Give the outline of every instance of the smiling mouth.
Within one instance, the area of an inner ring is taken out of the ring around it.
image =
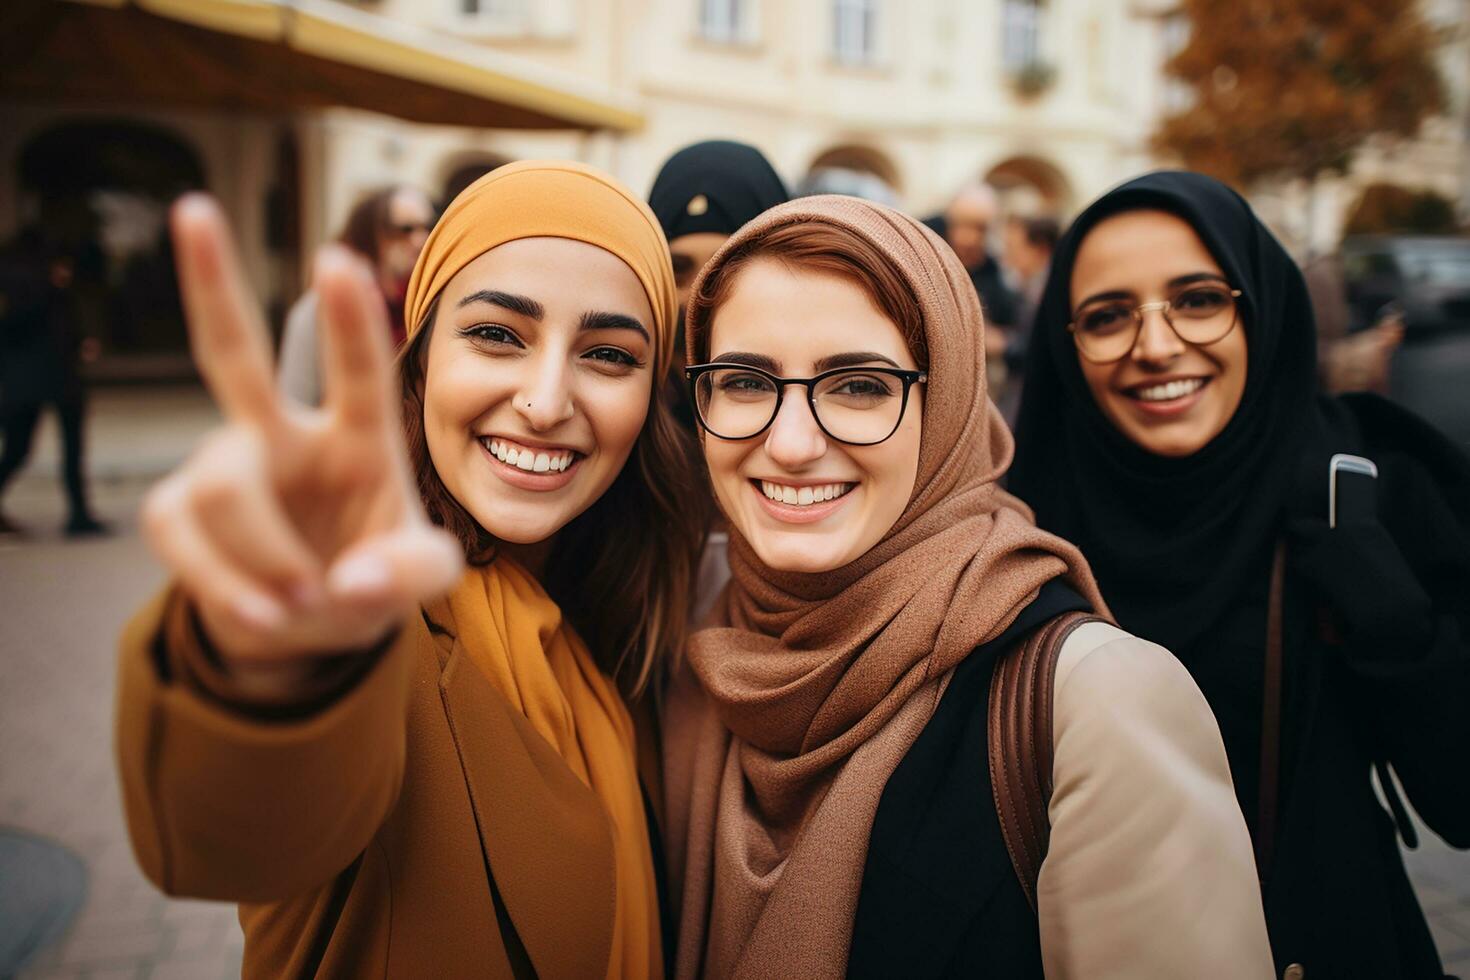
[[[566,471],[582,454],[570,449],[528,447],[503,438],[481,436],[478,440],[494,457],[503,463],[529,473],[560,473]]]
[[[1209,383],[1210,379],[1205,377],[1197,377],[1154,384],[1134,386],[1124,390],[1124,395],[1137,401],[1148,403],[1159,403],[1177,401],[1193,395]]]
[[[844,496],[858,485],[850,482],[797,487],[769,481],[754,480],[750,481],[771,501],[797,506],[808,506],[833,500]]]

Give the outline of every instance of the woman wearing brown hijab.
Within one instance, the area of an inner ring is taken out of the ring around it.
[[[320,412],[282,403],[271,381],[267,341],[248,305],[217,208],[193,198],[176,209],[174,226],[196,357],[229,423],[153,493],[145,508],[145,533],[178,582],[133,621],[123,641],[116,739],[133,848],[148,876],[170,894],[240,902],[247,977],[646,977],[664,972],[651,800],[659,797],[651,728],[635,723],[637,701],[666,651],[680,648],[704,522],[660,383],[672,360],[675,293],[667,248],[652,213],[617,182],[577,163],[527,162],[498,169],[467,189],[447,210],[422,252],[408,291],[410,339],[392,375],[386,325],[366,273],[341,254],[324,255],[317,276],[325,319],[327,398]]]
[[[681,906],[676,974],[682,977],[871,976],[1268,977],[1271,965],[1248,837],[1235,802],[1219,733],[1197,688],[1168,652],[1100,620],[1076,627],[1062,646],[1055,679],[1050,845],[1031,906],[1007,855],[985,762],[988,685],[997,654],[1060,613],[1083,608],[1108,615],[1083,557],[1073,546],[1034,527],[1028,508],[995,485],[1010,461],[1011,437],[985,394],[981,313],[963,268],[942,241],[905,215],[854,198],[813,197],[778,207],[743,229],[713,258],[696,284],[687,319],[690,382],[716,496],[730,523],[732,579],[707,628],[694,635],[665,717],[671,877]]]

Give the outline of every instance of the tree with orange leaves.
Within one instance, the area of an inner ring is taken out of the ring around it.
[[[1444,89],[1434,58],[1439,36],[1420,15],[1418,0],[1182,0],[1181,12],[1192,26],[1189,42],[1165,65],[1166,74],[1189,86],[1193,105],[1164,119],[1153,141],[1157,150],[1180,157],[1186,166],[1240,186],[1265,177],[1308,178],[1346,170],[1355,151],[1373,135],[1414,136],[1424,119],[1445,107]]]

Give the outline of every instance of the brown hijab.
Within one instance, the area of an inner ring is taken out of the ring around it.
[[[1000,634],[1049,580],[1061,576],[1101,612],[1106,609],[1078,549],[1035,527],[1029,509],[995,485],[1013,456],[1011,435],[986,393],[981,309],[968,275],[947,244],[919,223],[891,209],[853,198],[819,195],[774,208],[739,231],[705,268],[688,315],[688,351],[702,350],[712,311],[698,299],[703,278],[752,240],[786,223],[815,221],[851,229],[892,258],[920,304],[929,359],[918,474],[910,503],[887,535],[866,554],[845,567],[823,574],[788,573],[766,567],[734,529],[730,545],[731,583],[715,608],[715,624],[692,638],[688,672],[674,685],[666,721],[671,867],[682,903],[677,958],[678,977],[843,976],[872,823],[884,785],[933,714],[953,670],[976,646]]]

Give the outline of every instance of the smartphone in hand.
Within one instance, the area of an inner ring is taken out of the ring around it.
[[[1329,463],[1329,528],[1336,528],[1339,523],[1374,520],[1376,516],[1376,481],[1378,474],[1377,465],[1371,460],[1360,456],[1339,453],[1332,456]]]

